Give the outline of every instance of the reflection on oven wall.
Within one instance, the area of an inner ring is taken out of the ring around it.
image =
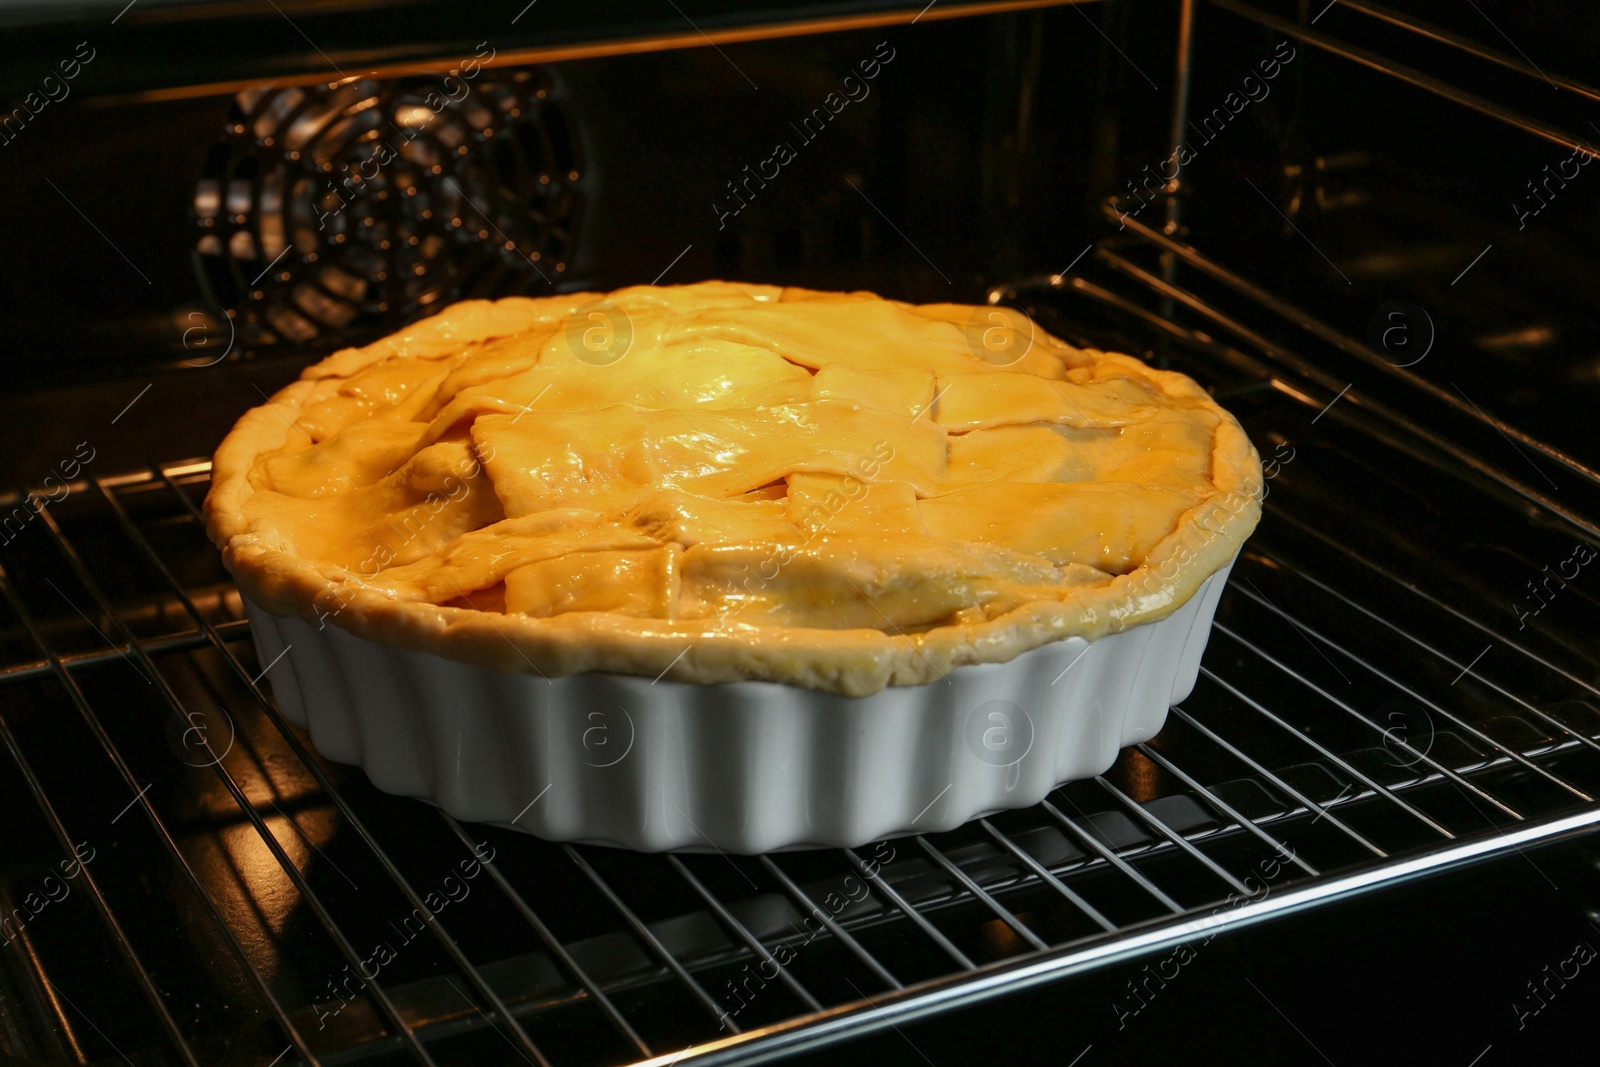
[[[1187,115],[1176,140],[1183,170],[1171,206],[1172,142],[1147,137],[1147,125],[1124,122],[1100,190],[1115,201],[1103,218],[1116,235],[1109,246],[1161,272],[1130,235],[1138,225],[1164,232],[1445,396],[1471,418],[1498,418],[1593,465],[1597,458],[1586,421],[1600,395],[1594,248],[1600,236],[1600,192],[1590,150],[1600,151],[1600,118],[1594,89],[1561,76],[1588,77],[1596,29],[1558,4],[1334,3],[1294,0],[1217,0],[1197,6]],[[1171,82],[1172,63],[1164,58],[1147,67],[1135,51],[1125,61],[1124,101]],[[1196,271],[1178,279],[1230,312],[1234,298]],[[1265,332],[1291,349],[1306,350],[1305,334],[1271,327]],[[1427,19],[1438,32],[1417,33],[1402,16]],[[1548,490],[1550,479],[1524,467],[1522,471]],[[1483,47],[1498,50],[1505,62],[1482,57]]]
[[[266,84],[211,98],[133,103],[77,93],[0,150],[0,167],[29,205],[1,240],[9,300],[0,327],[35,356],[30,374],[183,360],[191,366],[303,347],[310,354],[381,333],[458,297],[540,293],[722,276],[828,288],[869,288],[910,299],[974,299],[993,279],[1055,259],[1087,231],[1090,156],[1082,150],[1097,119],[1098,37],[1077,13],[1058,11],[512,68],[488,45],[451,60],[445,73],[294,86]]]

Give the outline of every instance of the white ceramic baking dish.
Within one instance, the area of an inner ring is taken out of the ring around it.
[[[1169,706],[1190,693],[1230,565],[1206,580],[1174,614],[1092,642],[1076,637],[1048,644],[1005,663],[958,666],[942,681],[854,698],[767,682],[703,685],[612,674],[579,674],[547,680],[536,674],[509,674],[366,640],[338,628],[274,616],[246,602],[259,656],[282,714],[308,730],[316,750],[330,760],[361,766],[378,789],[432,801],[458,819],[511,826],[551,840],[591,842],[647,851],[713,849],[744,854],[805,847],[848,847],[895,835],[948,829],[993,811],[1034,805],[1058,784],[1105,772],[1123,747],[1153,737],[1163,725]]]

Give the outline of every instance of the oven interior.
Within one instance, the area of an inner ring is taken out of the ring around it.
[[[1573,80],[1597,31],[1553,4],[1256,0],[1121,0],[1007,10],[688,6],[666,27],[627,4],[611,22],[542,4],[498,29],[427,36],[433,4],[362,53],[357,4],[281,9],[305,39],[258,41],[259,12],[218,4],[201,23],[179,5],[48,18],[19,7],[4,78],[19,101],[79,57],[69,96],[0,128],[0,171],[15,208],[6,229],[0,524],[0,841],[0,1053],[17,1063],[749,1063],[802,1053],[1305,909],[1580,833],[1600,821],[1596,446],[1585,419],[1600,392],[1590,162],[1600,91]],[[376,791],[357,770],[321,761],[272,705],[235,590],[202,532],[208,453],[236,416],[335,347],[381,334],[454,298],[712,278],[873,290],[899,299],[1006,302],[1072,343],[1133,353],[1196,377],[1239,416],[1267,463],[1269,500],[1221,604],[1199,684],[1158,737],[1035,808],[850,851],[668,856],[547,843]],[[749,183],[779,142],[794,150],[775,178]],[[805,118],[841,91],[849,102],[813,131]],[[445,901],[425,929],[405,922],[426,898]],[[1085,1045],[1116,1017],[1084,1008]]]

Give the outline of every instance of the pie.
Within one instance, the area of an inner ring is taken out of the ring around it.
[[[1233,557],[1260,517],[1261,462],[1238,423],[1192,380],[1121,355],[1070,347],[1007,308],[893,302],[874,295],[706,281],[693,285],[464,302],[371,345],[335,352],[239,421],[215,454],[207,527],[245,596],[261,608],[381,642],[515,673],[612,672],[706,684],[759,679],[853,696],[940,680],[962,664],[997,663],[1070,635],[1091,639],[1168,616]]]

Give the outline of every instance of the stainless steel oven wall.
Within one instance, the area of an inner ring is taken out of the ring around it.
[[[158,360],[210,363],[226,347],[254,357],[300,347],[306,357],[411,320],[450,299],[725,276],[820,286],[867,287],[919,299],[975,298],[995,279],[1056,258],[1096,224],[1089,211],[1095,129],[1104,134],[1118,74],[1103,63],[1097,27],[1076,11],[1050,10],[625,55],[523,65],[503,36],[446,50],[415,68],[382,67],[375,77],[329,58],[328,81],[265,77],[218,92],[186,87],[171,100],[127,54],[116,29],[78,48],[65,30],[38,43],[78,67],[65,98],[31,114],[26,79],[14,85],[26,122],[0,123],[0,175],[14,207],[0,245],[7,300],[0,324],[14,351],[5,372],[34,385],[90,374],[99,378]],[[181,61],[179,28],[165,46]]]
[[[1297,3],[1274,0],[1221,0],[1197,5],[1188,114],[1180,125],[1182,240],[1373,354],[1373,367],[1391,381],[1413,381],[1418,413],[1438,408],[1473,418],[1485,413],[1593,468],[1600,458],[1584,418],[1600,399],[1594,247],[1600,235],[1600,189],[1592,163],[1600,148],[1592,56],[1600,29],[1561,3]],[[1134,221],[1159,228],[1140,167],[1166,164],[1163,155],[1129,163],[1118,188]],[[1551,482],[1512,455],[1520,474],[1549,492]],[[1564,462],[1541,455],[1537,462],[1556,483]]]

